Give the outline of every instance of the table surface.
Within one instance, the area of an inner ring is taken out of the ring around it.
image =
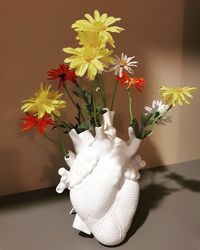
[[[146,169],[141,172],[141,181],[140,179],[141,193],[138,208],[129,231],[127,237],[123,243],[112,248],[120,249],[149,250],[200,250],[200,160],[193,161],[176,164],[169,167],[160,167],[152,169]],[[67,250],[71,249],[76,250],[94,250],[109,248],[100,244],[93,238],[80,233],[71,227],[73,221],[74,215],[69,215],[71,206],[67,192],[60,195],[56,194],[54,188],[3,197],[0,198],[0,250]]]

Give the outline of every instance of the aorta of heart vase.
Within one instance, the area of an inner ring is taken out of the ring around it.
[[[95,135],[94,137],[89,130],[77,134],[73,128],[69,133],[75,149],[75,153],[72,152],[64,159],[70,168],[69,171],[64,168],[59,169],[60,181],[56,189],[57,193],[62,193],[67,187],[70,191],[70,198],[73,208],[76,213],[75,218],[73,223],[73,227],[88,234],[92,233],[97,240],[103,244],[108,245],[115,245],[121,242],[125,237],[130,226],[138,204],[139,196],[139,187],[138,180],[140,176],[139,169],[145,167],[146,163],[136,153],[140,145],[141,140],[135,137],[133,129],[129,127],[128,132],[129,136],[129,140],[125,141],[116,136],[116,131],[113,124],[114,111],[107,110],[103,117],[103,126],[95,128]]]

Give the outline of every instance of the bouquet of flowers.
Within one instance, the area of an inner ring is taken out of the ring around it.
[[[113,54],[115,43],[112,33],[121,33],[124,29],[114,24],[122,19],[109,16],[105,13],[101,15],[96,9],[93,16],[85,13],[85,19],[77,20],[71,25],[76,33],[78,48],[67,47],[63,49],[67,57],[59,67],[48,71],[48,80],[52,81],[54,85],[46,84],[41,84],[39,89],[32,98],[23,101],[22,109],[25,114],[22,126],[22,131],[27,131],[36,128],[40,134],[54,143],[63,151],[66,161],[71,170],[60,169],[61,180],[56,191],[62,192],[66,187],[70,189],[72,203],[77,213],[74,223],[74,227],[87,233],[92,233],[102,243],[112,245],[122,241],[128,229],[137,205],[138,195],[135,199],[135,205],[130,207],[129,219],[127,222],[127,214],[122,218],[117,209],[117,205],[113,208],[114,204],[124,204],[131,200],[133,191],[129,190],[129,185],[135,185],[139,176],[137,170],[146,164],[140,157],[135,155],[141,140],[152,135],[153,129],[160,124],[165,124],[170,121],[169,113],[176,105],[189,104],[188,98],[192,98],[192,93],[196,91],[195,87],[188,86],[182,87],[173,87],[161,86],[159,90],[163,100],[153,100],[152,105],[144,107],[144,111],[139,118],[135,116],[133,106],[138,105],[133,101],[132,91],[138,91],[142,93],[145,82],[144,78],[134,76],[138,63],[134,56],[128,56],[124,53],[119,56]],[[126,142],[116,136],[116,131],[113,126],[114,106],[119,85],[123,86],[128,98],[128,110],[130,115],[129,132],[130,141]],[[67,104],[63,97],[62,91],[66,92],[68,98],[67,102],[72,102],[76,111],[75,123],[65,120],[61,115],[60,110],[65,108]],[[114,74],[117,80],[113,84],[113,92],[109,101],[105,93],[105,84],[103,74]],[[64,141],[67,133],[72,140],[76,151],[76,155],[65,148]],[[115,174],[101,179],[99,169],[105,167]],[[84,215],[83,210],[91,211],[82,199],[93,199],[91,207],[92,212]],[[96,190],[96,194],[102,193],[101,201],[89,194],[91,189]],[[58,131],[57,141],[49,135],[53,129]],[[82,79],[87,79],[88,83],[87,87],[83,87]],[[99,177],[101,188],[94,189]],[[82,187],[83,191],[77,195],[77,186]],[[119,171],[115,173],[114,165],[119,166]],[[106,223],[105,217],[109,213],[109,218]],[[101,209],[96,205],[101,203]],[[120,228],[121,232],[114,232]],[[77,200],[82,201],[79,205]],[[113,226],[114,222],[119,224]],[[93,210],[98,211],[97,215]],[[118,222],[114,221],[116,217]]]

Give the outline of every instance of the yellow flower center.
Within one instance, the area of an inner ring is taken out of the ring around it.
[[[43,101],[44,103],[47,98],[47,92],[41,92],[38,96],[36,100],[36,102],[42,103]]]
[[[182,92],[182,88],[178,87],[174,88],[173,87],[174,92],[178,93]]]
[[[124,66],[122,67],[127,66],[127,62],[124,60],[119,60],[119,62],[120,66]]]
[[[96,49],[94,48],[85,48],[84,53],[83,51],[83,55],[84,59],[88,62],[91,62],[96,56]]]
[[[106,25],[101,22],[97,21],[96,21],[93,23],[95,31],[100,32],[105,31],[107,27],[106,26]]]
[[[49,105],[50,100],[48,96],[48,92],[44,92],[46,91],[42,92],[41,92],[37,98],[35,100],[35,105],[36,107],[40,107],[44,105]]]

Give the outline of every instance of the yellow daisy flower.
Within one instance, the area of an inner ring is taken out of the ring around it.
[[[93,47],[72,48],[68,47],[69,48],[64,48],[63,51],[72,55],[64,60],[65,63],[70,63],[70,68],[72,69],[76,69],[75,72],[77,76],[82,77],[86,72],[87,70],[87,76],[89,80],[94,80],[95,77],[97,73],[103,73],[101,72],[105,69],[104,68],[108,67],[108,64],[111,63],[112,59],[110,56],[112,52],[111,50],[105,48],[101,49],[100,50]]]
[[[197,89],[197,88],[189,86],[181,87],[174,87],[170,88],[163,86],[162,86],[160,90],[161,93],[165,100],[167,104],[172,104],[172,106],[174,106],[178,103],[179,105],[183,105],[184,102],[188,104],[190,104],[190,102],[185,98],[189,97],[192,98],[191,92],[192,93],[198,90]]]
[[[123,28],[116,26],[110,26],[116,22],[121,20],[121,18],[117,18],[110,16],[108,17],[106,13],[105,13],[101,15],[100,14],[98,10],[95,10],[94,13],[94,17],[93,17],[89,14],[85,14],[85,16],[87,20],[83,19],[81,20],[77,20],[72,26],[75,30],[76,31],[93,31],[97,32],[100,36],[110,43],[110,45],[114,47],[114,41],[110,33],[110,32],[119,33],[124,30]]]
[[[92,31],[87,31],[85,32],[78,32],[78,34],[77,39],[79,40],[79,44],[84,46],[85,47],[92,47],[96,49],[101,49],[105,47],[106,47],[106,40],[98,35],[96,32]]]
[[[51,85],[43,87],[43,84],[41,84],[39,91],[35,93],[35,97],[23,101],[25,104],[20,108],[25,112],[37,113],[38,119],[42,118],[47,112],[47,114],[51,114],[53,113],[58,116],[60,116],[60,111],[57,109],[64,108],[65,108],[66,104],[67,103],[63,100],[58,99],[62,96],[62,93],[60,93],[57,91],[51,90]]]

